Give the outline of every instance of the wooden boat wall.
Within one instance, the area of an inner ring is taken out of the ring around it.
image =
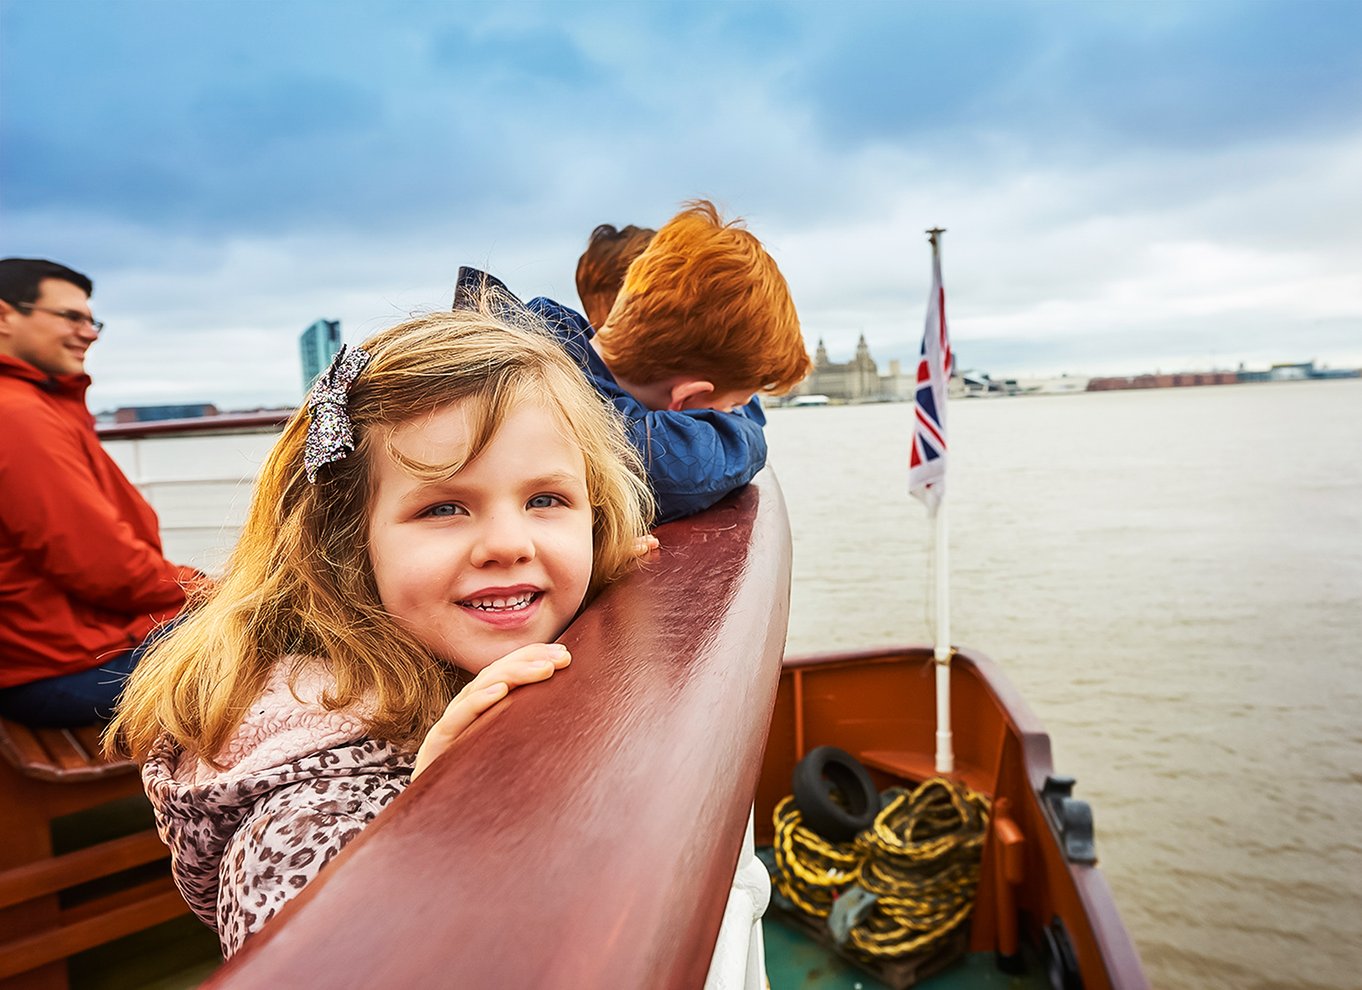
[[[757,841],[770,843],[772,807],[785,794],[795,761],[815,745],[834,744],[861,758],[881,785],[930,777],[935,727],[930,648],[919,647],[782,660],[791,579],[789,530],[779,486],[768,472],[705,514],[659,528],[662,550],[651,563],[608,590],[564,633],[575,663],[551,682],[518,690],[470,732],[209,983],[212,987],[426,985],[456,973],[462,985],[697,987],[703,985],[755,792]],[[987,657],[962,650],[951,665],[958,778],[1001,802],[999,816],[987,846],[969,948],[990,953],[1019,919],[1021,936],[1037,948],[1060,921],[1078,969],[1067,986],[1135,988],[1148,984],[1098,868],[1065,855],[1064,821],[1046,810],[1047,781],[1053,777],[1048,736],[1017,693]],[[246,507],[248,482],[284,417],[264,415],[102,429],[111,451],[161,514],[169,545],[191,548],[199,565],[220,565]],[[1081,825],[1083,806],[1069,800],[1070,825]],[[1069,844],[1082,847],[1081,828],[1073,828]]]

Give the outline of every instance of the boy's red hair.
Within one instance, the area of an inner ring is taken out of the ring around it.
[[[713,382],[717,391],[748,390],[783,394],[804,378],[811,368],[797,316],[784,276],[756,237],[740,226],[741,221],[724,222],[711,202],[694,200],[658,231],[645,251],[629,267],[621,294],[597,340],[601,352],[613,373],[633,383],[650,384],[683,374]]]

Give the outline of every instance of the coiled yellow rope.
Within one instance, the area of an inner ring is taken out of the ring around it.
[[[856,883],[878,898],[870,912],[850,930],[849,943],[866,956],[895,958],[933,948],[961,925],[972,910],[990,809],[988,798],[959,783],[940,777],[929,779],[910,792],[902,791],[879,813],[872,826],[848,843],[833,844],[802,825],[802,818],[790,795],[779,803],[774,812],[777,890],[805,912],[816,917],[827,917],[837,896]]]

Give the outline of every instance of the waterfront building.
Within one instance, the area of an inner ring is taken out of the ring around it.
[[[1362,369],[1330,369],[1318,368],[1311,362],[1275,363],[1268,371],[1249,371],[1241,364],[1238,371],[1183,372],[1172,374],[1158,373],[1119,377],[1092,378],[1086,388],[1092,391],[1219,385],[1258,382],[1291,381],[1362,377]]]
[[[1267,375],[1267,381],[1285,381],[1310,379],[1362,378],[1362,372],[1358,369],[1339,369],[1317,368],[1313,361],[1296,363],[1274,363]]]
[[[1092,378],[1087,385],[1087,391],[1098,391],[1220,385],[1235,384],[1245,380],[1239,373],[1226,371],[1211,371],[1207,372],[1183,372],[1174,374],[1160,373],[1125,376]]]
[[[957,371],[952,380],[952,386],[960,384],[948,393],[950,397],[994,397],[1020,394],[1020,389],[1015,379],[994,379],[989,373],[979,370],[965,369]]]
[[[1090,380],[1088,376],[1065,373],[1057,376],[1041,376],[1021,377],[1011,380],[1017,394],[1032,395],[1076,394],[1086,390]]]
[[[341,344],[340,321],[319,319],[304,330],[299,339],[302,371],[303,395],[307,394],[316,378],[328,367]]]
[[[823,339],[819,339],[815,353],[813,371],[795,390],[794,395],[820,395],[837,402],[874,402],[911,400],[913,391],[913,378],[902,375],[900,363],[896,360],[889,361],[889,374],[881,375],[876,362],[871,355],[864,333],[859,338],[854,357],[849,362],[834,362],[830,360]]]

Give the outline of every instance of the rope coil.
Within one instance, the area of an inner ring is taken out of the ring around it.
[[[936,947],[962,925],[972,909],[979,878],[981,856],[990,814],[989,799],[960,783],[935,776],[910,791],[900,789],[882,809],[872,825],[849,843],[832,843],[806,827],[791,795],[781,800],[773,813],[777,889],[803,912],[827,919],[838,896],[857,884],[876,897],[872,909],[850,928],[848,943],[859,952],[872,957],[897,958]]]

